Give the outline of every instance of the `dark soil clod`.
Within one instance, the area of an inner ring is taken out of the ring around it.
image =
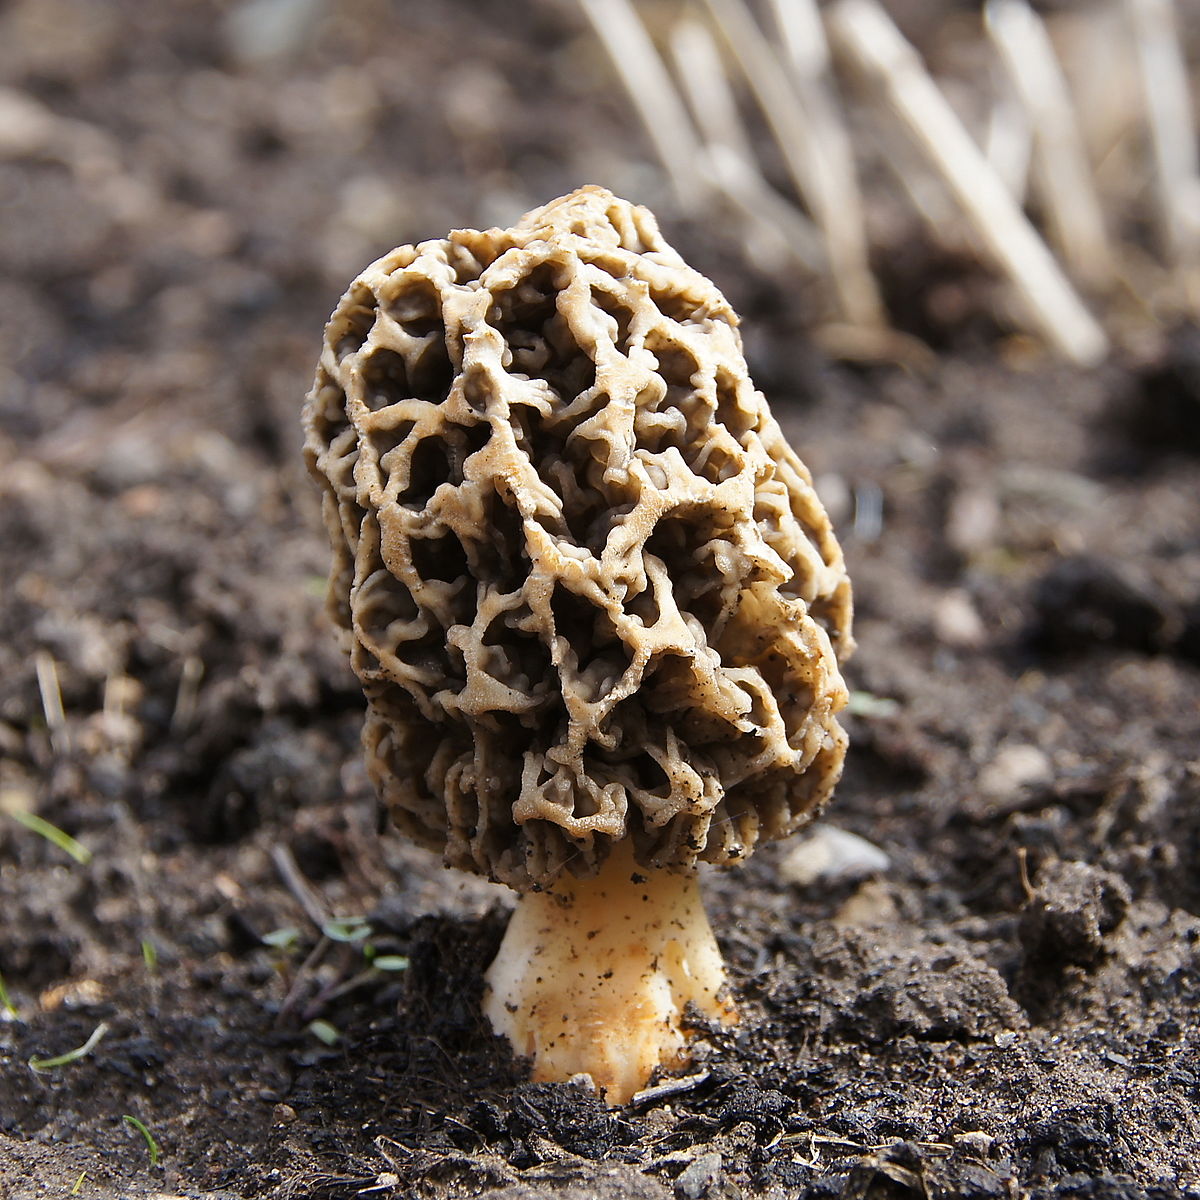
[[[1165,649],[1172,620],[1169,602],[1146,583],[1133,577],[1128,568],[1087,555],[1058,560],[1036,583],[1031,600],[1033,622],[1029,630],[1029,640],[1038,652],[1050,655],[1081,653],[1100,648],[1128,649],[1150,654]]]

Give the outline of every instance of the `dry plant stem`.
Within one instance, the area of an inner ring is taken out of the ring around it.
[[[706,26],[693,17],[685,16],[673,25],[670,34],[670,46],[676,72],[698,126],[710,149],[721,146],[741,163],[745,172],[762,179],[749,136],[738,114],[736,102],[716,43]]]
[[[701,147],[682,101],[649,35],[629,0],[580,0],[581,7],[607,51],[671,180],[681,209],[686,212],[696,211],[703,199],[704,180],[696,166],[701,154]]]
[[[794,205],[773,190],[762,175],[740,117],[717,47],[707,28],[698,21],[684,17],[673,26],[670,37],[672,59],[697,124],[705,140],[706,159],[714,185],[762,238],[773,264],[792,258],[811,271],[825,273],[828,269],[821,233]]]
[[[933,239],[937,244],[951,248],[954,253],[977,255],[977,241],[962,221],[957,207],[939,180],[929,169],[925,158],[908,138],[899,118],[890,110],[880,109],[878,124],[864,123],[859,133],[859,140],[864,149],[869,146],[871,156],[884,165],[911,204],[914,211],[928,227]]]
[[[851,267],[855,310],[845,315],[865,326],[885,325],[882,303],[869,267],[866,225],[853,148],[831,77],[831,58],[816,0],[772,0],[772,12],[786,51],[785,60],[802,110],[811,126],[814,140],[820,151],[827,176],[823,186],[829,197],[830,215],[837,225],[831,227],[845,242],[843,267]]]
[[[1151,132],[1160,216],[1167,252],[1183,272],[1193,306],[1200,308],[1200,284],[1196,277],[1200,270],[1200,165],[1186,69],[1181,52],[1172,4],[1167,0],[1125,0],[1133,28]]]
[[[1027,194],[1030,166],[1033,150],[1033,133],[1027,113],[1010,82],[1004,78],[1000,82],[1000,93],[995,99],[989,116],[982,146],[986,157],[1017,202],[1023,204]]]
[[[1104,358],[1109,347],[1104,332],[1083,305],[1046,247],[924,68],[916,52],[874,0],[841,0],[829,10],[829,28],[837,51],[876,86],[913,139],[941,174],[994,258],[1014,282],[1042,334],[1062,355],[1081,365],[1094,365]]]
[[[287,994],[276,1015],[275,1022],[276,1027],[285,1027],[294,1012],[304,999],[304,995],[315,975],[316,971],[334,943],[326,937],[321,937],[299,968],[292,981]]]
[[[1003,65],[1031,121],[1036,135],[1037,166],[1053,237],[1074,276],[1092,286],[1102,288],[1112,285],[1113,261],[1100,204],[1077,125],[1072,100],[1045,25],[1025,0],[990,0],[985,9],[985,24]]]
[[[281,844],[272,847],[270,853],[272,861],[283,883],[316,928],[320,931],[329,922],[330,916],[319,896],[314,892],[300,869],[290,848]]]
[[[647,870],[638,866],[628,844],[618,845],[597,876],[583,881],[564,874],[551,891],[527,893],[519,901],[498,954],[487,975],[490,991],[483,1007],[495,1031],[509,1039],[516,1055],[532,1057],[535,1081],[563,1081],[581,1073],[589,1074],[611,1104],[624,1104],[644,1086],[658,1065],[680,1066],[686,1059],[682,1015],[689,1002],[710,1018],[731,1022],[735,1012],[720,996],[725,977],[722,959],[701,901],[697,875]]]
[[[188,655],[183,660],[174,707],[170,721],[170,728],[173,733],[180,733],[188,730],[194,717],[201,682],[204,675],[204,662],[195,655]]]
[[[43,713],[53,749],[60,754],[70,748],[63,703],[56,662],[48,652],[40,649],[35,655],[35,669]]]
[[[714,20],[739,62],[782,151],[787,168],[800,195],[808,205],[825,238],[832,282],[845,318],[855,324],[874,325],[882,322],[882,312],[874,279],[869,268],[861,213],[838,185],[843,179],[823,137],[828,127],[815,123],[769,42],[741,0],[705,0]]]

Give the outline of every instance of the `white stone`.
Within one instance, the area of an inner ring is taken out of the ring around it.
[[[1020,743],[1011,743],[1001,747],[990,762],[979,773],[977,784],[980,794],[993,799],[1001,799],[1011,796],[1027,785],[1044,781],[1051,776],[1051,764],[1046,755],[1036,746]]]
[[[795,845],[781,864],[780,873],[785,880],[803,887],[819,882],[846,882],[862,879],[887,871],[892,863],[885,852],[862,837],[830,825],[822,824]]]

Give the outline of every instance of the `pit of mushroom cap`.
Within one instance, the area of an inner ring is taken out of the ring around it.
[[[561,1080],[588,1073],[610,1104],[624,1104],[644,1085],[658,1065],[679,1066],[686,1060],[683,1014],[689,1003],[710,1019],[731,1023],[736,1012],[723,995],[725,968],[701,899],[695,872],[648,871],[637,864],[629,844],[619,845],[596,876],[582,881],[565,875],[550,890],[523,895],[509,925],[499,953],[489,971],[485,1011],[495,1031],[508,1038],[516,1054],[532,1058],[534,1080]]]

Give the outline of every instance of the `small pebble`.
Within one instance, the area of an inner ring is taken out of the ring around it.
[[[818,882],[852,882],[888,871],[892,863],[885,852],[862,837],[830,825],[820,825],[791,850],[781,864],[779,873],[786,881],[805,887]]]
[[[954,1136],[955,1145],[967,1152],[982,1158],[988,1155],[994,1144],[994,1139],[982,1131],[968,1131]]]
[[[839,928],[878,929],[895,923],[899,918],[899,913],[895,902],[885,884],[879,880],[868,880],[843,904],[833,917],[833,924]]]
[[[1010,797],[1028,785],[1049,779],[1052,765],[1046,755],[1034,745],[1017,743],[1002,746],[991,761],[980,771],[977,782],[978,791],[988,798],[1001,799]]]
[[[993,487],[967,485],[960,489],[951,501],[946,524],[946,539],[957,552],[968,556],[986,549],[995,542],[1001,515],[1000,506]]]
[[[721,1154],[716,1152],[703,1155],[692,1161],[676,1179],[674,1189],[677,1196],[684,1200],[702,1200],[720,1180],[723,1166]]]
[[[938,640],[946,645],[965,649],[978,648],[986,642],[987,630],[967,591],[955,588],[948,591],[937,601],[933,613],[933,627]]]
[[[57,130],[62,127],[59,118],[33,98],[13,89],[3,87],[0,91],[0,156],[8,158],[44,151],[47,146],[52,144]]]
[[[231,10],[225,18],[225,33],[229,49],[240,62],[249,63],[288,58],[297,53],[322,13],[323,0],[244,0],[241,4]]]

